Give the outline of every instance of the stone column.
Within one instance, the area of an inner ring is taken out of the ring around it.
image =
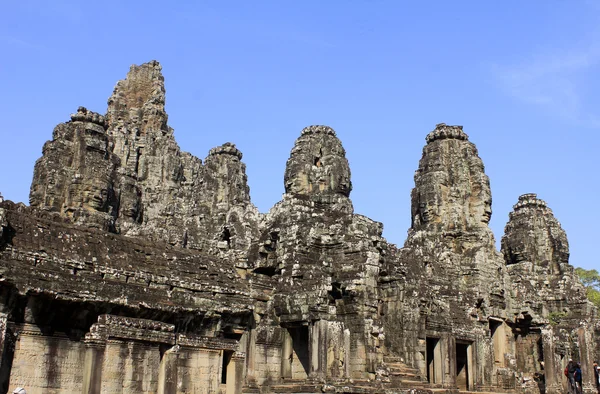
[[[549,329],[542,329],[542,342],[544,358],[544,371],[546,394],[558,394],[562,393],[562,385],[560,379],[564,372],[557,365],[556,361],[553,330]]]
[[[474,391],[475,379],[476,372],[474,354],[474,348],[476,342],[472,342],[467,349],[467,373],[468,391]]]
[[[427,361],[427,345],[426,339],[417,338],[416,343],[414,349],[414,354],[415,354],[414,358],[416,367],[418,368],[422,377],[423,381],[427,381],[428,368]],[[431,379],[431,383],[433,383],[433,379]]]
[[[83,394],[101,394],[102,372],[106,342],[90,340],[86,342],[86,350],[83,381]]]
[[[7,331],[8,315],[4,313],[0,313],[0,368],[5,361],[4,360],[4,345]]]
[[[323,326],[323,322],[319,320],[312,323],[309,327],[309,346],[310,368],[310,377],[324,377],[324,366],[327,365],[326,332],[327,331]]]
[[[449,334],[443,334],[440,340],[440,347],[442,351],[441,355],[443,362],[443,372],[442,370],[443,378],[442,383],[444,388],[456,388],[456,342],[454,337]]]
[[[0,390],[8,390],[11,370],[14,354],[14,347],[15,337],[13,332],[8,327],[8,315],[2,312],[0,315],[0,384]]]
[[[165,351],[162,357],[159,369],[158,382],[158,394],[166,394],[175,393],[177,390],[177,379],[178,381],[177,368],[179,346],[176,345]]]
[[[227,368],[227,373],[226,394],[239,394],[242,392],[243,384],[243,380],[245,361],[245,357],[242,353],[237,352],[233,354]],[[167,393],[175,392],[175,390]]]
[[[247,336],[246,345],[245,349],[247,357],[246,358],[246,379],[249,384],[254,383],[256,379],[255,376],[256,345],[256,338],[257,336],[255,328],[251,328],[245,335]]]
[[[288,330],[282,327],[282,336],[281,365],[281,378],[292,378],[292,368],[291,359],[293,350],[292,347],[292,338]]]
[[[582,380],[583,393],[588,394],[598,394],[594,380],[593,366],[594,348],[594,343],[591,336],[591,329],[584,325],[577,330],[577,334],[580,354],[580,358],[583,381]]]
[[[486,389],[496,383],[494,378],[492,382],[492,377],[494,376],[496,371],[493,351],[489,352],[488,341],[489,339],[487,335],[478,335],[476,340],[473,345],[473,357],[474,369],[476,373],[474,376],[474,387],[472,391]]]
[[[345,356],[344,361],[345,365],[344,372],[344,377],[349,379],[350,375],[350,364],[351,353],[349,350],[345,352]],[[344,328],[343,333],[344,349],[351,349],[351,333],[348,328]],[[326,365],[325,355],[323,355],[324,364],[322,365]],[[323,374],[326,375],[326,371],[324,371]]]

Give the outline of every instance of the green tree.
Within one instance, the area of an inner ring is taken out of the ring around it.
[[[600,275],[598,271],[594,269],[588,270],[579,267],[574,270],[586,288],[587,294],[588,299],[597,306],[600,307]]]

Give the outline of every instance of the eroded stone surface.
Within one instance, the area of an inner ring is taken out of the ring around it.
[[[45,145],[42,157],[36,165],[30,198],[31,206],[60,213],[78,223],[98,223],[99,227],[130,236],[142,236],[187,248],[204,250],[221,255],[231,249],[246,251],[253,236],[252,229],[242,224],[259,220],[257,210],[251,203],[242,155],[233,144],[227,143],[211,150],[204,165],[200,159],[181,151],[174,138],[173,131],[167,124],[164,81],[159,63],[154,61],[138,66],[132,66],[126,79],[118,82],[108,102],[108,114],[104,116],[80,108],[70,122],[57,126],[52,140]]]
[[[231,142],[211,149],[203,161],[179,149],[165,111],[165,90],[160,63],[153,61],[130,69],[127,78],[117,83],[105,116],[80,107],[68,122],[58,125],[35,167],[29,206],[0,200],[0,393],[20,384],[32,392],[233,393],[310,392],[431,393],[431,389],[555,394],[563,391],[562,369],[570,356],[589,369],[593,358],[600,356],[598,311],[588,302],[568,260],[568,238],[546,203],[529,193],[520,197],[505,229],[500,253],[489,226],[492,199],[489,181],[476,148],[461,127],[439,124],[427,136],[411,196],[411,228],[401,249],[382,238],[383,225],[354,212],[350,168],[340,139],[329,126],[310,126],[302,130],[290,154],[284,174],[285,195],[267,214],[260,214],[252,204],[242,154]],[[592,393],[591,379],[587,375],[583,392]]]
[[[296,195],[326,194],[337,193],[348,197],[352,189],[349,164],[345,156],[345,151],[334,130],[327,126],[308,126],[302,130],[301,135],[296,142],[287,163],[284,179],[286,193]]]
[[[74,223],[93,225],[106,230],[113,230],[118,212],[118,196],[115,190],[114,176],[118,165],[118,159],[112,155],[104,117],[81,106],[71,117],[71,121],[59,125],[54,129],[53,138],[44,145],[42,157],[36,162],[30,196],[31,206],[58,212],[63,216],[71,218]]]
[[[415,175],[415,187],[411,193],[412,207],[412,228],[415,230],[435,228],[440,231],[470,231],[481,228],[486,228],[491,218],[491,194],[488,177],[485,175],[483,163],[479,157],[475,145],[468,141],[468,137],[463,131],[461,126],[450,126],[443,124],[437,124],[436,129],[427,135],[427,144],[423,150],[423,155]]]

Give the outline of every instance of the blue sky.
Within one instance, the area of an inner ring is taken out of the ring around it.
[[[600,127],[600,1],[439,1],[417,2],[364,0],[330,1],[182,1],[172,5],[156,1],[1,1],[0,5],[0,125],[0,190],[5,198],[27,202],[34,163],[56,124],[66,121],[79,105],[103,113],[115,83],[126,76],[129,66],[155,59],[162,63],[166,81],[169,122],[182,149],[204,159],[210,148],[231,140],[244,154],[253,201],[263,213],[282,197],[285,161],[303,126],[322,123],[335,128],[344,145],[351,166],[354,189],[351,195],[356,211],[384,223],[387,240],[402,245],[410,224],[410,191],[427,134],[437,123],[460,124],[478,148],[491,181],[494,212],[491,225],[498,240],[518,195],[532,191],[547,202],[569,235],[572,265],[600,269],[597,247],[600,232],[598,134]]]

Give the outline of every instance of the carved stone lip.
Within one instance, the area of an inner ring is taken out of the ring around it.
[[[484,212],[482,219],[482,222],[487,223],[489,223],[491,219],[492,213],[490,212]]]

